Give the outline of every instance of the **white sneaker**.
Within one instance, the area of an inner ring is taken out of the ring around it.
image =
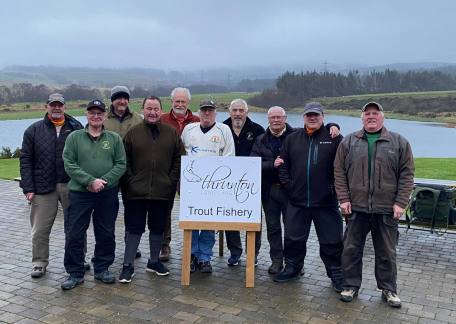
[[[340,294],[340,300],[344,301],[345,302],[351,302],[358,293],[358,290],[353,288],[349,288],[351,289],[343,289],[341,293]]]
[[[385,289],[383,290],[382,291],[382,299],[386,301],[390,307],[400,308],[401,306],[401,301],[397,294],[393,292],[386,289]]]

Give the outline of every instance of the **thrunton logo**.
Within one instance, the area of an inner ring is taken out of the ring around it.
[[[252,132],[247,132],[246,135],[246,139],[250,141],[254,139],[254,136]]]
[[[92,103],[95,105],[101,105],[100,101],[96,100]]]
[[[109,141],[103,141],[102,144],[102,148],[106,150],[110,149],[111,148],[110,143]]]

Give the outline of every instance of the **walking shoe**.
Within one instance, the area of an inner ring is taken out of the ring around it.
[[[83,283],[84,282],[84,278],[82,277],[75,277],[71,275],[61,284],[61,288],[64,290],[70,290],[74,288],[78,285]]]
[[[134,268],[132,264],[124,264],[121,272],[119,276],[118,281],[122,283],[130,283],[135,274],[134,272]]]
[[[348,288],[350,289],[343,289],[341,293],[340,294],[340,300],[346,302],[351,302],[358,293],[358,290],[353,288]]]
[[[148,272],[155,273],[160,276],[165,276],[169,275],[169,271],[167,267],[161,262],[160,261],[154,262],[152,262],[149,258],[149,260],[146,267],[146,271]]]
[[[86,262],[84,262],[84,270],[87,271],[85,272],[90,271],[91,268],[90,263]]]
[[[386,301],[388,305],[392,307],[399,308],[401,307],[401,301],[397,294],[389,290],[385,289],[383,290],[382,291],[382,299]]]
[[[135,258],[141,258],[142,255],[140,249],[138,248],[135,255]]]
[[[240,256],[238,255],[231,255],[229,259],[227,261],[228,266],[238,266],[240,262]]]
[[[194,273],[195,271],[199,269],[199,263],[198,258],[194,255],[192,253],[191,257],[190,268],[190,273]]]
[[[104,271],[99,273],[95,273],[94,276],[95,279],[107,284],[111,284],[115,282],[115,277],[113,273],[108,270],[106,270]]]
[[[211,262],[209,261],[205,261],[201,263],[200,262],[199,268],[200,266],[200,272],[203,273],[212,273],[212,269]]]
[[[338,279],[331,279],[332,285],[333,288],[335,292],[340,293],[341,293],[343,289],[342,288],[342,280]]]
[[[255,256],[254,265],[256,268],[258,265],[258,258],[259,257]]]
[[[163,245],[160,252],[159,256],[159,260],[165,262],[169,261],[170,259],[170,254],[171,250],[169,246],[167,246]]]
[[[283,268],[283,262],[281,261],[273,261],[271,265],[268,269],[268,273],[271,274],[277,274],[281,272]]]
[[[274,277],[273,281],[280,283],[282,283],[298,279],[302,274],[301,269],[296,269],[291,266],[286,265],[284,269],[277,275]]]
[[[34,266],[32,269],[31,273],[31,277],[34,278],[39,278],[45,275],[46,271],[46,267],[38,266]]]

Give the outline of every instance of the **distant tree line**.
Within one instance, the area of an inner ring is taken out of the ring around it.
[[[35,85],[31,83],[16,83],[10,86],[0,85],[0,104],[8,104],[26,102],[45,102],[50,93],[57,92],[62,93],[66,100],[90,100],[96,98],[109,98],[110,93],[109,89],[101,89],[85,86],[73,84],[62,88],[54,88],[43,84]],[[245,92],[258,92],[270,87],[274,86],[275,79],[247,79],[241,81],[235,85],[230,87],[213,84],[195,84],[187,86],[192,94],[217,93],[224,93],[236,91]],[[159,96],[169,96],[173,88],[181,84],[151,87],[139,86],[129,86],[132,98],[143,98],[152,94]]]
[[[333,97],[349,95],[377,93],[431,91],[456,89],[456,76],[444,73],[440,71],[413,71],[401,72],[388,69],[382,72],[373,71],[368,74],[361,75],[358,71],[352,71],[347,74],[324,72],[325,73],[311,72],[303,72],[299,73],[291,72],[286,72],[276,80],[276,88],[265,90],[261,94],[250,99],[249,103],[256,106],[265,107],[276,104],[291,107],[299,106],[311,98],[322,97]]]

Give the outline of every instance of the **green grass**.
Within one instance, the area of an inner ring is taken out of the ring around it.
[[[45,111],[45,107],[44,103],[28,102],[30,103],[20,103],[4,105],[0,105],[0,120],[12,120],[36,118],[44,117]],[[229,104],[233,99],[240,98],[247,99],[257,94],[257,93],[234,92],[230,93],[202,94],[192,95],[192,99],[190,105],[190,109],[197,112],[199,103],[203,100],[207,99],[211,99],[217,102],[221,109],[227,108]],[[85,114],[85,106],[88,101],[80,100],[75,101],[67,101],[67,113],[74,116],[81,116]],[[130,102],[130,108],[135,111],[139,111],[141,108],[143,99],[132,99]],[[171,102],[170,97],[161,97],[164,111],[169,111],[171,108]],[[109,105],[111,101],[107,98],[104,99],[105,104]]]
[[[0,159],[0,179],[6,179],[11,180],[17,177],[19,177],[19,160],[20,159],[17,158],[13,159]]]
[[[420,178],[425,178],[449,180],[456,180],[456,158],[415,158],[415,177]],[[19,159],[0,159],[0,179],[13,179],[19,176]]]

